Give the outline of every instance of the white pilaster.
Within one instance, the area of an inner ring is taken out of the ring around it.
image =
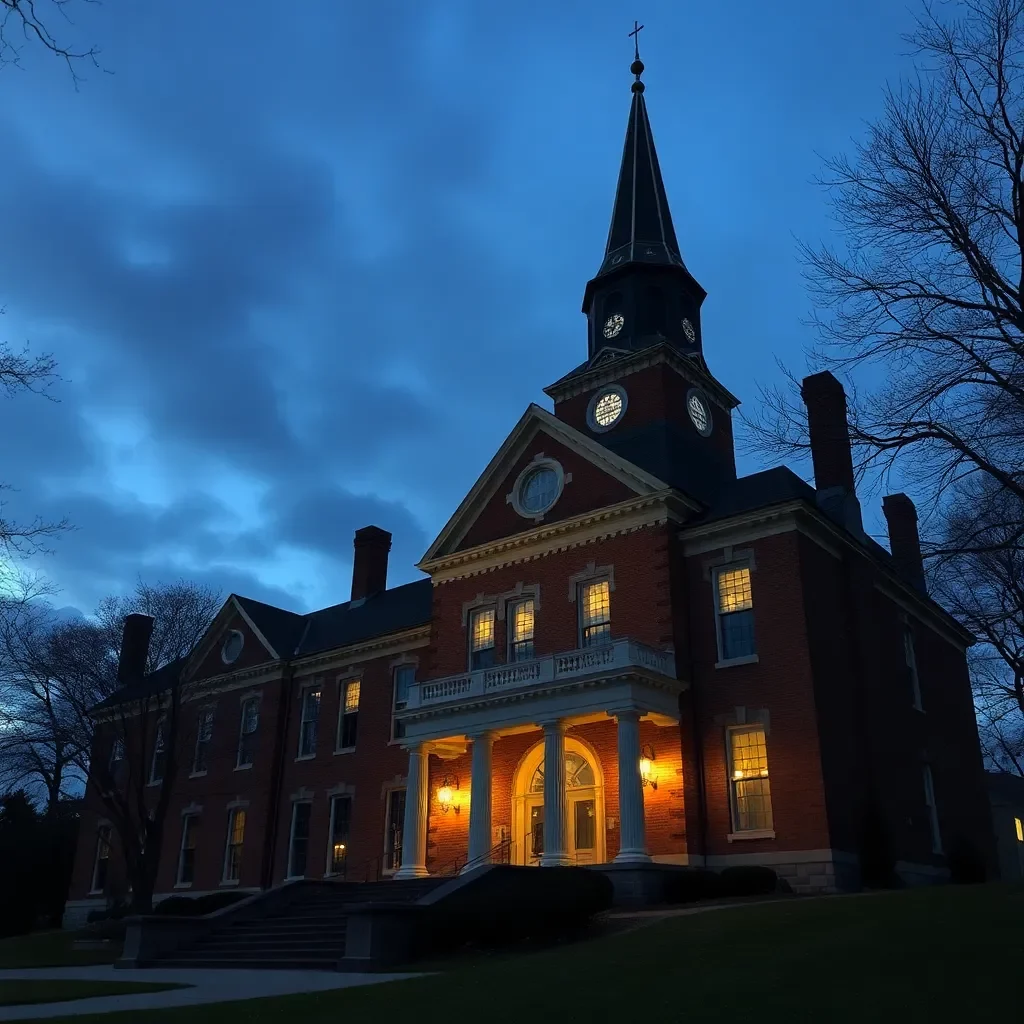
[[[486,862],[492,847],[491,820],[492,785],[492,761],[493,733],[485,732],[473,737],[471,772],[471,787],[468,858],[464,871],[469,870]]]
[[[640,766],[639,713],[635,711],[621,711],[616,713],[618,758],[620,834],[620,850],[615,859],[615,863],[646,863],[651,859],[647,850],[645,834],[644,797]]]
[[[409,749],[409,767],[407,780],[405,814],[403,828],[402,865],[393,877],[400,879],[424,877],[428,874],[425,862],[426,854],[428,795],[428,751],[425,743]]]
[[[565,722],[560,720],[543,723],[545,745],[544,750],[544,850],[541,860],[541,866],[563,866],[571,863],[567,850],[566,836],[567,816],[565,750]]]

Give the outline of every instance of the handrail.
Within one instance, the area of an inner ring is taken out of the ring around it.
[[[504,837],[498,843],[485,853],[471,860],[467,859],[457,858],[442,867],[435,873],[441,877],[449,877],[457,875],[464,869],[478,866],[489,863],[507,864],[511,862],[511,854],[513,843],[511,837]]]

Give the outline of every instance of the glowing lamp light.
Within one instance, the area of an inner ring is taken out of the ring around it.
[[[442,813],[447,814],[452,807],[457,815],[460,811],[460,807],[454,803],[459,784],[457,777],[451,776],[445,776],[437,792],[437,798]]]
[[[649,744],[645,744],[641,749],[641,756],[639,762],[639,769],[643,786],[650,786],[653,791],[657,789],[657,781],[654,777],[654,769],[655,753],[653,747]]]

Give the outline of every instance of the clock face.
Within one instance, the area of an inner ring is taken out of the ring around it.
[[[616,337],[621,331],[624,325],[624,317],[620,314],[616,313],[608,317],[603,326],[603,334],[605,338],[610,339]]]
[[[684,318],[681,323],[682,330],[688,342],[692,343],[696,339],[695,330],[690,320]]]

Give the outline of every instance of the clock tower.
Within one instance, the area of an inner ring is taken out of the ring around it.
[[[587,283],[582,308],[588,319],[588,350],[591,361],[607,347],[621,352],[634,352],[666,341],[683,355],[701,356],[700,307],[707,294],[687,269],[681,256],[667,200],[644,97],[643,64],[637,56],[630,68],[635,78],[622,162],[604,257],[597,275]]]

